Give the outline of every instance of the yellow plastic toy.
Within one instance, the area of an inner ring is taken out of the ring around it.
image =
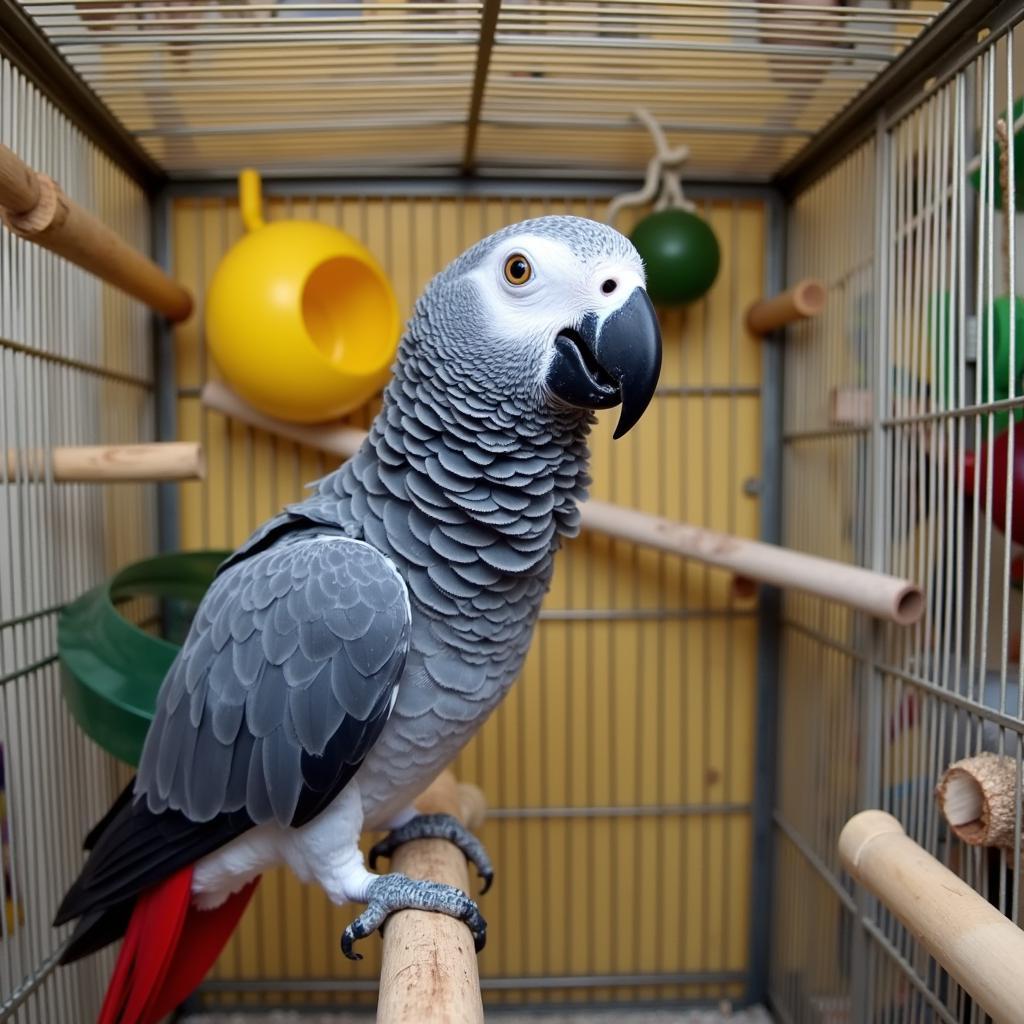
[[[267,224],[262,219],[261,181],[255,170],[243,170],[239,179],[240,207],[247,234],[231,248],[218,267],[207,292],[205,321],[210,351],[227,380],[243,399],[267,414],[285,420],[311,423],[336,418],[360,406],[385,383],[396,351],[400,328],[397,302],[389,281],[373,257],[360,243],[339,230],[317,222],[285,221]]]

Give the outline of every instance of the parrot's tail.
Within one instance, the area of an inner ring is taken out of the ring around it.
[[[97,1024],[155,1024],[186,999],[199,984],[229,939],[259,880],[255,879],[214,910],[198,910],[191,906],[191,882],[193,869],[190,865],[141,895],[135,905]]]

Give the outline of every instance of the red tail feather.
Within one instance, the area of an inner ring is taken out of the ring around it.
[[[259,880],[254,880],[213,910],[203,911],[191,907],[192,867],[183,869],[140,897],[135,906],[97,1024],[156,1024],[184,1000],[199,984],[229,939]]]

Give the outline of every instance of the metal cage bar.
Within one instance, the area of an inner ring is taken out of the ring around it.
[[[81,865],[80,839],[114,796],[124,774],[76,728],[62,703],[56,653],[56,617],[62,605],[105,577],[113,567],[153,552],[153,488],[129,483],[107,491],[94,485],[11,478],[6,459],[0,460],[0,757],[2,761],[2,871],[0,875],[0,1017],[30,1024],[73,1020],[95,1013],[111,955],[57,973],[54,969],[67,932],[49,926],[58,901]],[[146,310],[85,273],[5,230],[0,233],[0,451],[50,448],[55,445],[152,440],[154,384]],[[4,57],[0,55],[0,137],[59,178],[68,193],[97,212],[135,245],[148,247],[148,206],[145,194]],[[153,608],[137,599],[123,609],[137,622],[148,622]]]
[[[642,168],[649,147],[642,127],[631,114],[638,105],[646,106],[691,147],[690,174],[701,179],[766,181],[796,158],[811,138],[879,76],[946,7],[944,0],[918,0],[912,9],[865,7],[808,8],[738,0],[505,0],[476,0],[460,3],[384,0],[342,3],[163,0],[159,4],[34,0],[23,5],[38,30],[129,133],[129,144],[173,176],[232,173],[241,159],[259,164],[266,173],[368,174],[378,167],[413,172],[510,174],[536,178],[554,173],[632,175]],[[698,111],[681,120],[679,109]]]
[[[1002,117],[1014,132],[1013,101],[1020,95],[1022,31],[1020,8],[994,10],[995,28],[918,72],[935,78],[916,98],[895,94],[876,111],[874,135],[796,198],[790,211],[790,274],[825,265],[830,269],[833,300],[826,318],[790,332],[786,349],[787,391],[810,397],[787,411],[784,483],[789,541],[878,568],[919,575],[928,596],[928,611],[921,624],[903,633],[836,616],[795,599],[785,605],[775,908],[779,946],[773,958],[771,991],[786,1020],[814,1020],[828,1008],[857,1020],[981,1020],[983,1014],[901,925],[866,893],[853,891],[838,865],[834,840],[847,814],[878,805],[896,816],[915,840],[946,863],[1015,922],[1021,914],[1018,874],[1008,867],[1020,846],[1005,857],[961,844],[949,835],[931,793],[947,763],[984,749],[1022,760],[1021,609],[1013,552],[997,523],[1010,524],[1020,497],[1012,470],[1013,426],[1024,404],[1015,367],[1019,342],[1012,316],[997,338],[994,301],[1021,288],[1015,224],[996,203],[1000,159],[995,126]],[[835,391],[869,392],[870,418],[853,426],[830,419],[828,395]],[[813,479],[831,479],[832,515],[802,509],[798,496]],[[811,928],[816,948],[795,954],[792,930]],[[979,459],[1003,430],[1011,457]],[[969,455],[985,469],[971,485]],[[800,732],[814,719],[824,723],[816,736]]]

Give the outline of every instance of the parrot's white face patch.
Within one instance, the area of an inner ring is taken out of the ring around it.
[[[538,347],[539,366],[545,368],[553,353],[555,337],[566,328],[577,328],[587,314],[595,314],[599,323],[622,306],[637,287],[644,288],[645,281],[642,263],[638,255],[583,261],[566,245],[552,238],[526,234],[505,239],[470,276],[485,306],[487,327],[492,337]],[[515,280],[523,276],[520,260],[526,263],[528,271],[522,284]]]

